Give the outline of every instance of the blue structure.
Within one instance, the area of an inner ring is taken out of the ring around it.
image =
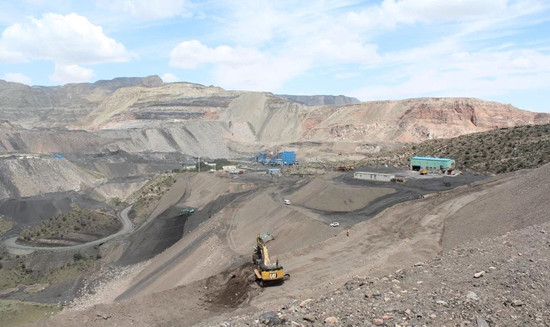
[[[296,153],[293,151],[285,151],[272,156],[270,156],[264,152],[259,153],[256,157],[256,161],[263,163],[261,164],[280,165],[292,165],[296,163]]]
[[[296,153],[293,151],[285,151],[275,155],[270,158],[269,163],[272,165],[293,165],[296,161]]]
[[[267,160],[267,154],[264,152],[262,152],[257,155],[259,156],[256,156],[256,161],[263,163],[261,164],[266,164]]]
[[[282,161],[283,165],[292,165],[296,163],[296,153],[293,151],[284,151],[282,154]]]

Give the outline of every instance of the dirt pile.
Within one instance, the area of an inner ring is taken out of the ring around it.
[[[221,274],[210,277],[206,280],[206,288],[211,290],[207,295],[208,301],[210,304],[210,310],[215,311],[230,308],[234,309],[248,303],[253,296],[258,294],[261,290],[256,286],[254,278],[251,278],[253,267],[252,262],[241,266],[233,270],[222,272]]]
[[[448,250],[467,240],[500,235],[513,230],[524,228],[531,225],[542,224],[550,220],[548,214],[550,207],[548,200],[543,194],[550,194],[550,163],[539,168],[531,170],[525,170],[488,181],[486,185],[491,188],[477,194],[476,198],[466,206],[459,208],[455,215],[445,221],[445,232],[441,241],[444,250]]]
[[[317,178],[289,196],[295,204],[298,204],[308,208],[326,211],[343,212],[349,212],[358,210],[363,208],[376,199],[389,194],[395,193],[395,189],[379,187],[378,188],[352,187],[345,185],[340,185],[329,182],[320,178]]]

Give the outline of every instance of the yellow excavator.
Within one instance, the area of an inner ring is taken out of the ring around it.
[[[277,260],[274,265],[270,260],[266,243],[274,238],[269,232],[263,235],[257,234],[257,243],[254,249],[253,260],[255,277],[261,287],[263,287],[275,284],[280,284],[290,277],[290,275],[284,273],[284,268],[280,265]]]

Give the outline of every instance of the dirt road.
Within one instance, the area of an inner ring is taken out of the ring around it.
[[[16,243],[18,236],[4,240],[4,244],[9,251],[14,254],[29,253],[39,250],[54,251],[60,251],[75,250],[97,245],[114,239],[126,234],[131,233],[134,229],[133,225],[128,216],[128,214],[132,207],[132,204],[119,212],[117,216],[122,224],[122,228],[116,233],[97,240],[77,245],[69,246],[64,246],[40,247],[21,245]]]

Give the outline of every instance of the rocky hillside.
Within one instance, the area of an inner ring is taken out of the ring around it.
[[[530,124],[550,123],[550,114],[539,114],[518,109],[510,105],[467,98],[429,98],[358,103],[356,99],[339,96],[302,96],[274,95],[270,93],[231,91],[189,83],[162,83],[158,77],[130,79],[126,78],[83,84],[73,84],[60,87],[30,87],[15,83],[0,82],[0,119],[4,121],[0,136],[0,147],[7,151],[48,152],[47,146],[34,145],[32,139],[52,138],[44,128],[60,128],[77,129],[94,134],[78,142],[79,135],[54,132],[60,140],[51,139],[48,144],[68,143],[65,149],[54,150],[91,149],[108,146],[110,150],[122,149],[131,152],[150,151],[155,148],[165,152],[175,151],[191,155],[222,157],[255,152],[259,149],[289,147],[307,152],[309,148],[325,154],[341,147],[336,145],[325,149],[315,149],[315,144],[341,144],[345,156],[352,153],[367,154],[380,149],[369,145],[376,143],[417,142],[429,139],[445,138],[492,129]]]
[[[105,181],[104,177],[81,168],[64,158],[59,158],[43,156],[8,156],[0,158],[0,199],[7,198],[33,196],[31,195],[68,191],[73,190],[77,191],[86,188],[90,188],[98,185]]]
[[[498,128],[530,124],[540,124],[550,122],[550,114],[539,114],[521,110],[509,105],[468,98],[423,98],[397,101],[385,101],[367,102],[360,105],[320,110],[310,115],[308,120],[310,128],[305,135],[307,139],[314,140],[334,138],[338,140],[360,142],[371,141],[384,141],[391,140],[401,142],[416,142],[430,139],[451,137]]]
[[[368,159],[357,162],[355,165],[377,165],[386,164],[402,166],[408,166],[410,157],[415,156],[450,157],[455,160],[459,169],[466,169],[484,173],[504,173],[526,168],[534,168],[550,162],[550,124],[543,125],[532,125],[497,129],[484,132],[463,135],[455,138],[430,140],[417,144],[405,146],[396,150],[380,153]]]
[[[118,78],[108,81],[101,80],[93,83],[67,84],[63,86],[54,87],[29,86],[22,84],[0,80],[0,119],[9,121],[17,125],[28,128],[45,127],[43,128],[62,127],[73,124],[75,120],[85,116],[108,96],[118,89],[126,87],[131,87],[139,85],[152,87],[162,85],[162,80],[157,76],[142,78]]]
[[[341,106],[361,103],[358,99],[341,95],[337,96],[323,95],[312,96],[298,95],[294,95],[278,94],[279,97],[295,102],[309,106],[319,106],[323,105],[334,106]]]

